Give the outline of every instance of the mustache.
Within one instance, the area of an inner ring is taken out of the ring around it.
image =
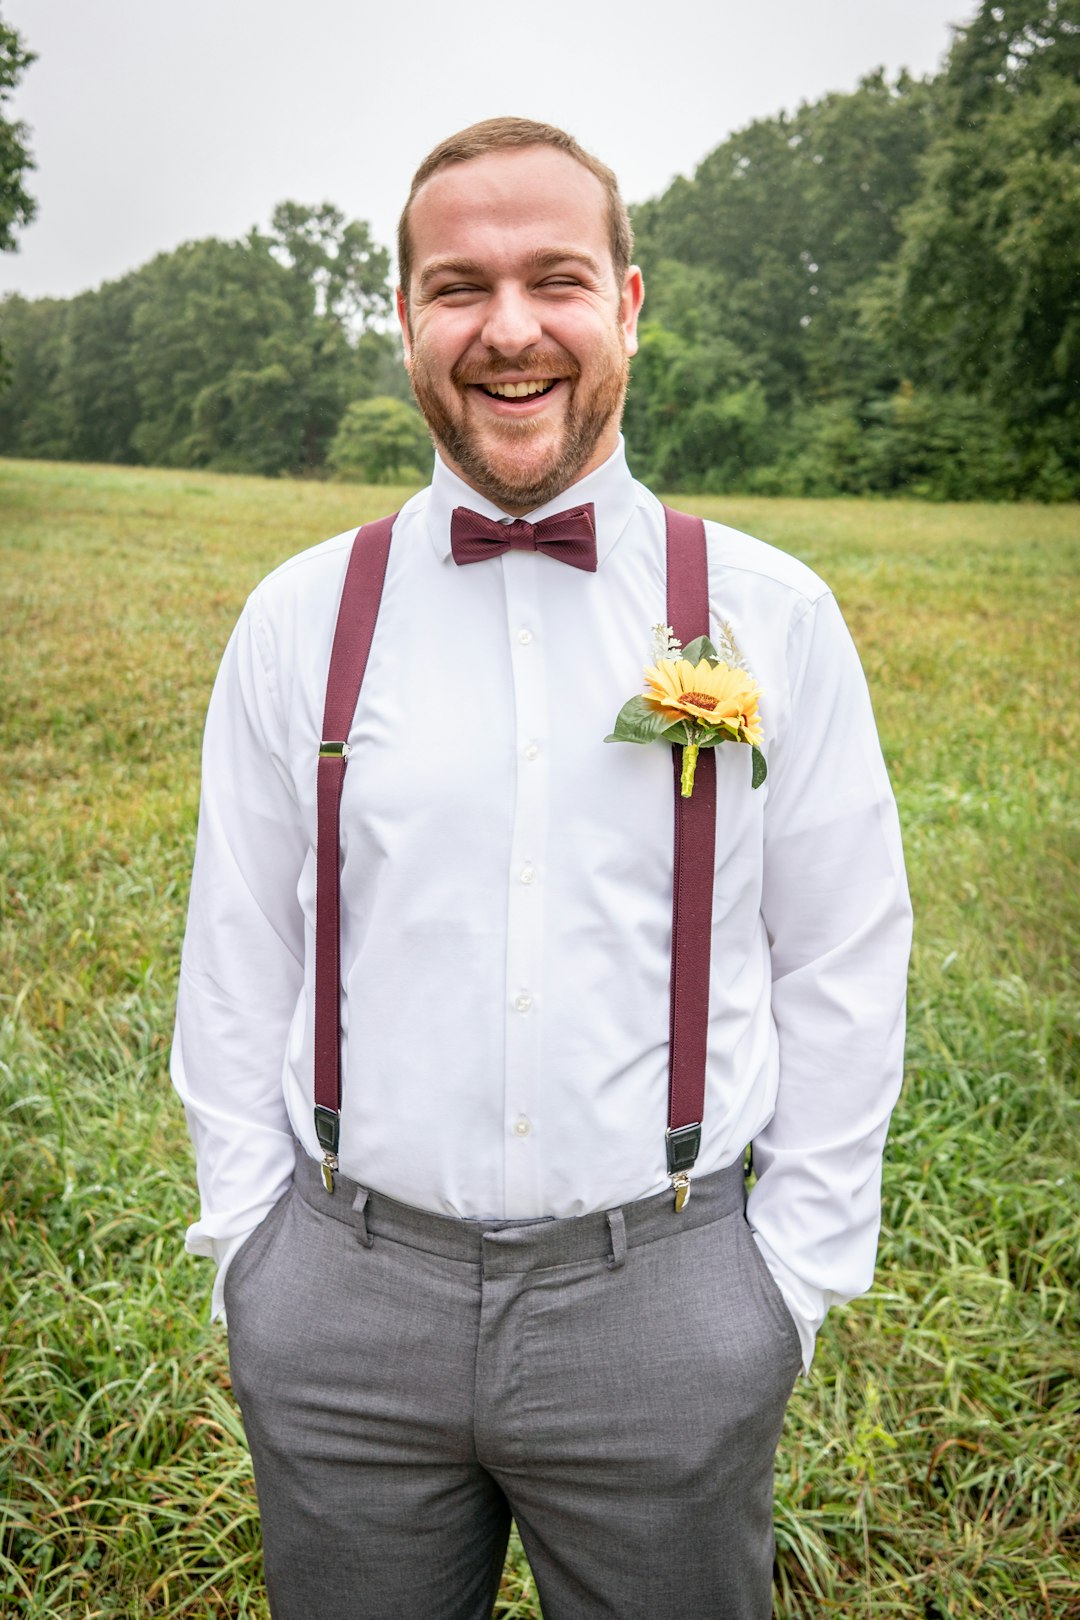
[[[548,348],[537,348],[511,357],[492,352],[484,360],[455,365],[451,371],[451,380],[455,385],[466,386],[489,383],[505,377],[508,372],[528,372],[535,376],[570,379],[575,382],[580,374],[580,368],[565,354]]]

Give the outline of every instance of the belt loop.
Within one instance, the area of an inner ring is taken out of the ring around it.
[[[626,1257],[626,1240],[624,1216],[621,1209],[617,1208],[606,1212],[606,1219],[608,1227],[611,1253],[607,1261],[608,1269],[618,1269],[624,1264]]]
[[[374,1236],[369,1232],[366,1221],[366,1207],[369,1197],[369,1190],[361,1188],[357,1193],[352,1205],[352,1210],[359,1216],[357,1234],[358,1241],[367,1249],[373,1248]]]

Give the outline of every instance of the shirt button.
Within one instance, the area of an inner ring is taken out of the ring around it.
[[[514,1005],[515,1009],[522,1013],[527,1012],[532,1007],[532,996],[526,993],[522,993],[515,998]]]
[[[528,628],[522,628],[518,630],[516,639],[520,645],[528,645],[533,640],[533,634]]]
[[[521,883],[527,885],[532,883],[535,879],[536,874],[534,867],[530,865],[526,865],[521,871],[519,877]]]
[[[531,1125],[529,1120],[524,1116],[520,1116],[515,1121],[513,1125],[513,1131],[515,1135],[522,1138],[528,1136],[531,1130]]]
[[[529,743],[523,751],[523,755],[526,760],[531,761],[535,760],[538,756],[540,751],[539,746],[535,743]]]

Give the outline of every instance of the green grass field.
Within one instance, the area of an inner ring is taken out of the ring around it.
[[[208,1270],[182,1255],[182,1231],[193,1212],[193,1175],[184,1122],[165,1073],[196,810],[199,732],[215,664],[247,589],[286,554],[395,506],[405,492],[155,471],[0,462],[0,585],[3,615],[0,978],[0,1380],[0,1616],[56,1620],[265,1616],[254,1496],[239,1419],[229,1397],[224,1336],[207,1325]],[[686,503],[797,552],[833,584],[862,650],[901,807],[917,919],[907,1079],[888,1151],[882,1257],[873,1295],[828,1319],[811,1378],[797,1386],[777,1466],[780,1617],[1080,1617],[1080,1216],[1076,1041],[1078,687],[1075,654],[1080,521],[1074,508],[702,499]],[[512,1549],[499,1616],[538,1615],[526,1567]]]

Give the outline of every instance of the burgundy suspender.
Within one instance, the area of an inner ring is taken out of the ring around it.
[[[340,805],[348,754],[348,738],[372,642],[383,587],[395,515],[361,527],[355,537],[343,584],[329,666],[317,781],[314,1091],[316,1133],[323,1152],[322,1176],[328,1191],[332,1192],[339,1143],[341,1094],[340,993]]]
[[[682,1209],[689,1195],[689,1175],[700,1148],[706,1073],[716,812],[716,750],[701,750],[693,794],[687,799],[680,794],[681,750],[673,746],[674,782],[674,839],[669,1056],[669,1112],[667,1136],[667,1167],[676,1191],[676,1210]],[[707,555],[703,520],[665,508],[667,535],[667,623],[683,645],[710,632]]]
[[[394,517],[361,527],[354,541],[343,586],[329,667],[317,785],[317,875],[316,882],[314,1111],[317,1136],[323,1151],[322,1176],[328,1191],[333,1192],[340,1133],[340,805],[348,752],[348,738],[372,642],[388,558]],[[680,1210],[689,1195],[689,1175],[699,1151],[704,1108],[716,806],[715,750],[701,750],[693,796],[685,800],[680,793],[680,755],[674,748],[674,848],[667,1160]],[[667,618],[674,633],[684,644],[709,631],[707,559],[703,521],[665,508],[667,531]]]

